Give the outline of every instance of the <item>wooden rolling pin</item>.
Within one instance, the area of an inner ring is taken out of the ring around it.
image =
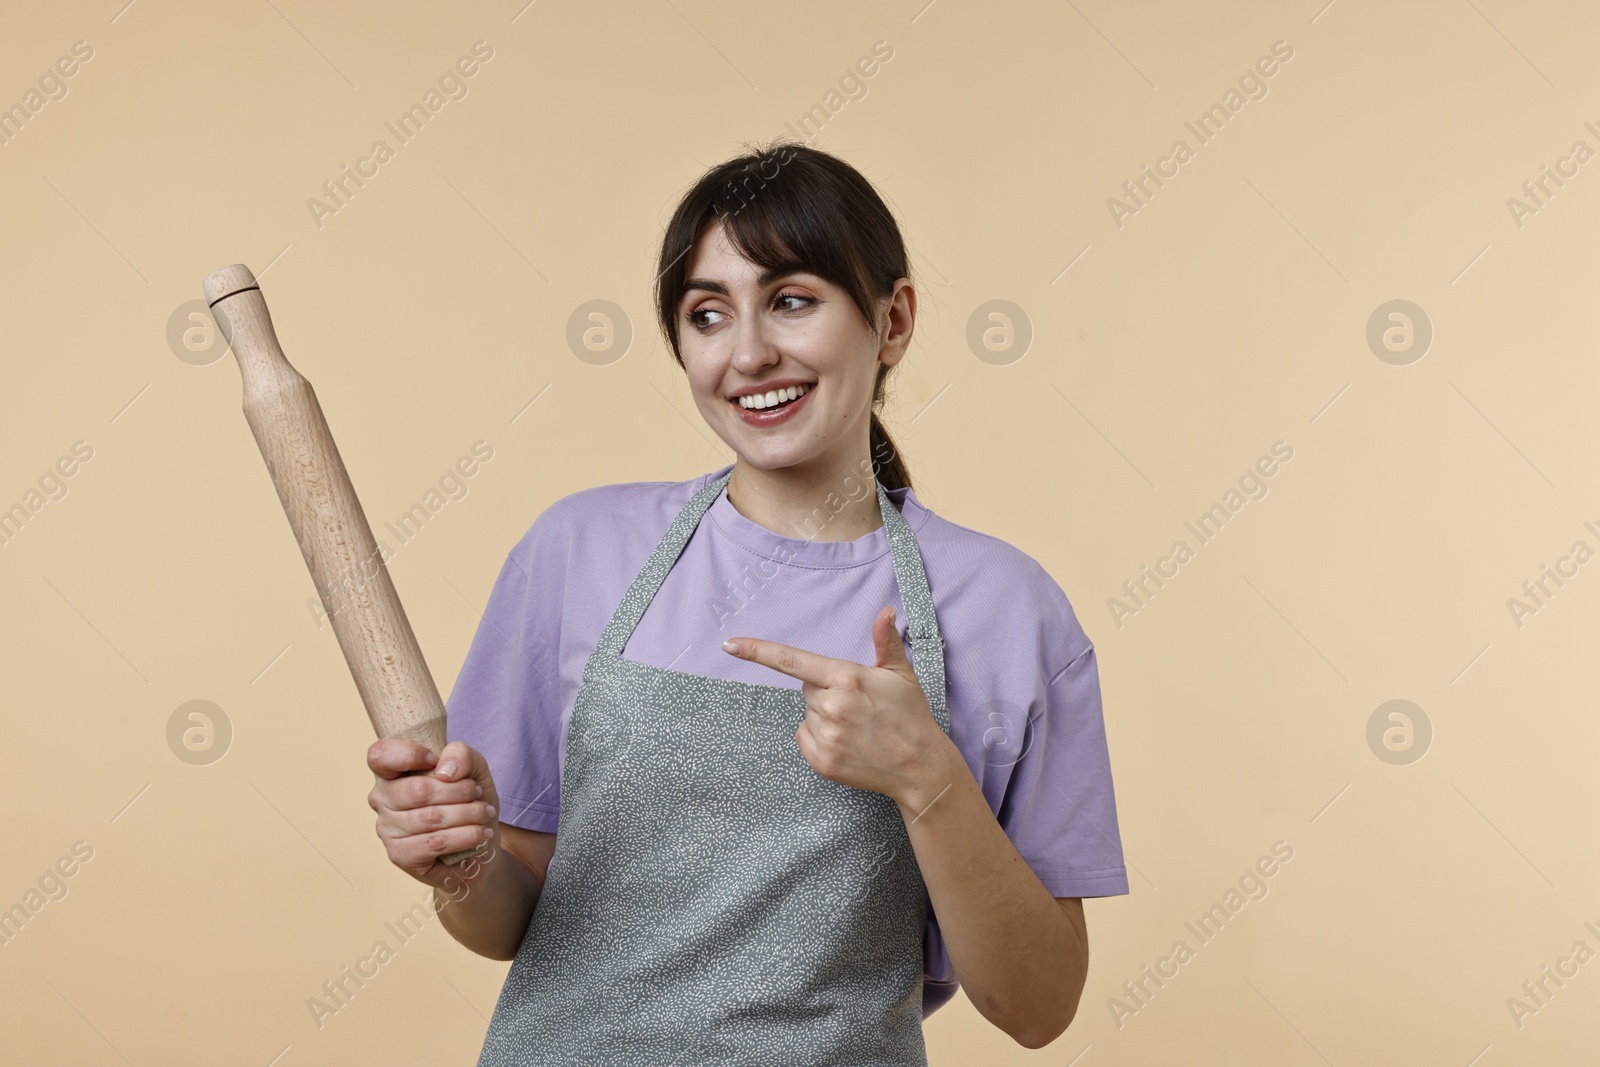
[[[446,710],[399,599],[310,383],[289,364],[278,342],[268,310],[253,273],[240,263],[213,272],[204,279],[204,297],[239,366],[243,384],[243,409],[377,736],[414,741],[439,754],[446,742]],[[484,850],[480,847],[440,857],[451,865]]]

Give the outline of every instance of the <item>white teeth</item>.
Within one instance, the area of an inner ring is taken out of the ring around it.
[[[787,400],[794,400],[810,390],[811,386],[808,384],[769,391],[764,394],[753,394],[739,397],[738,401],[741,407],[753,410],[758,410],[774,406]]]

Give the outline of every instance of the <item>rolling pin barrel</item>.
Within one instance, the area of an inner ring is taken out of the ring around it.
[[[204,280],[204,296],[240,367],[243,386],[243,410],[377,736],[414,741],[438,754],[446,744],[446,711],[310,383],[290,365],[278,342],[264,298],[252,272],[240,263],[214,272]],[[441,857],[449,865],[479,850],[474,849]]]

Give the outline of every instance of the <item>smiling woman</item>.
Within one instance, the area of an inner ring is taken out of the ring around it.
[[[871,454],[888,458],[878,476],[888,489],[909,487],[910,477],[878,416],[890,371],[905,355],[917,309],[904,244],[894,219],[874,189],[854,168],[816,149],[779,142],[768,151],[734,159],[707,173],[685,198],[664,235],[656,285],[656,313],[675,359],[686,371],[698,408],[719,434],[742,424],[763,430],[786,426],[784,434],[734,434],[770,462],[792,456],[807,432],[795,417],[812,407],[810,427],[828,426],[839,447],[813,456],[803,465],[772,462],[793,474],[838,466],[839,454],[857,445],[864,431]],[[774,374],[768,369],[780,351],[793,358],[793,372]],[[796,389],[807,398],[782,405],[776,389]],[[849,220],[849,240],[840,240],[840,216]],[[736,496],[742,477],[736,477],[729,493]],[[761,179],[752,192],[751,172]]]
[[[512,961],[478,1064],[795,1063],[927,1064],[921,1021],[963,988],[979,1013],[1025,1047],[1047,1045],[1071,1023],[1083,988],[1088,952],[1081,897],[1127,893],[1094,653],[1064,593],[1035,560],[1001,540],[942,519],[916,497],[907,468],[879,417],[889,374],[908,354],[918,302],[898,224],[869,182],[843,160],[803,145],[773,144],[711,169],[682,198],[662,237],[656,295],[661,326],[702,417],[736,456],[732,464],[688,479],[599,485],[551,502],[507,556],[448,704],[449,741],[434,768],[421,746],[382,740],[369,753],[379,834],[395,864],[437,887],[450,873],[437,856],[498,836],[505,847],[440,914],[443,926],[465,947]]]

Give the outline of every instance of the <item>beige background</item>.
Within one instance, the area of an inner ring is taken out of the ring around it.
[[[470,956],[433,922],[319,1030],[305,1003],[426,892],[387,864],[366,805],[369,728],[332,633],[306,607],[314,591],[244,419],[233,358],[180,360],[164,331],[210,270],[242,260],[259,272],[287,354],[314,384],[374,528],[411,507],[480,439],[495,456],[390,564],[440,688],[448,693],[504,554],[550,501],[596,483],[690,477],[729,462],[659,340],[648,302],[657,239],[678,195],[709,165],[786,130],[882,39],[895,54],[814,137],[878,185],[914,246],[923,310],[887,416],[926,503],[949,519],[1002,537],[1041,561],[1067,592],[1098,651],[1131,896],[1087,902],[1093,960],[1077,1021],[1045,1051],[1021,1050],[959,998],[926,1025],[932,1064],[1577,1064],[1592,1048],[1600,963],[1589,962],[1519,1027],[1506,1003],[1581,940],[1600,952],[1594,715],[1600,564],[1589,562],[1519,628],[1506,602],[1579,540],[1600,549],[1600,482],[1593,471],[1599,162],[1591,161],[1518,227],[1506,202],[1600,125],[1595,8],[1575,2],[1111,4],[566,3],[108,3],[4,6],[0,104],[16,102],[79,39],[95,54],[0,152],[7,252],[1,260],[0,508],[19,503],[76,440],[94,454],[0,551],[8,749],[0,908],[19,902],[78,840],[94,855],[0,952],[0,1033],[19,1062],[100,1064],[473,1063],[507,965]],[[478,39],[495,50],[468,87],[319,229],[305,203],[357,158]],[[1213,541],[1119,628],[1106,604],[1281,439],[1295,453]],[[572,310],[595,298],[620,304],[636,332],[630,351],[606,367],[579,360],[564,340]],[[235,732],[223,759],[194,767],[168,750],[167,719],[194,698],[216,702]],[[1424,308],[1435,337],[1421,360],[1392,366],[1367,347],[1368,316],[1394,298]],[[1414,701],[1434,730],[1424,759],[1391,766],[1367,745],[1368,719],[1390,699]],[[1021,307],[1034,336],[1020,360],[986,363],[967,344],[968,319],[996,298]],[[1209,145],[1184,130],[1280,39],[1295,53]],[[1281,839],[1295,854],[1210,945],[1185,930]],[[1182,136],[1196,156],[1120,229],[1105,202]],[[1182,938],[1196,955],[1120,1027],[1107,1003]]]

